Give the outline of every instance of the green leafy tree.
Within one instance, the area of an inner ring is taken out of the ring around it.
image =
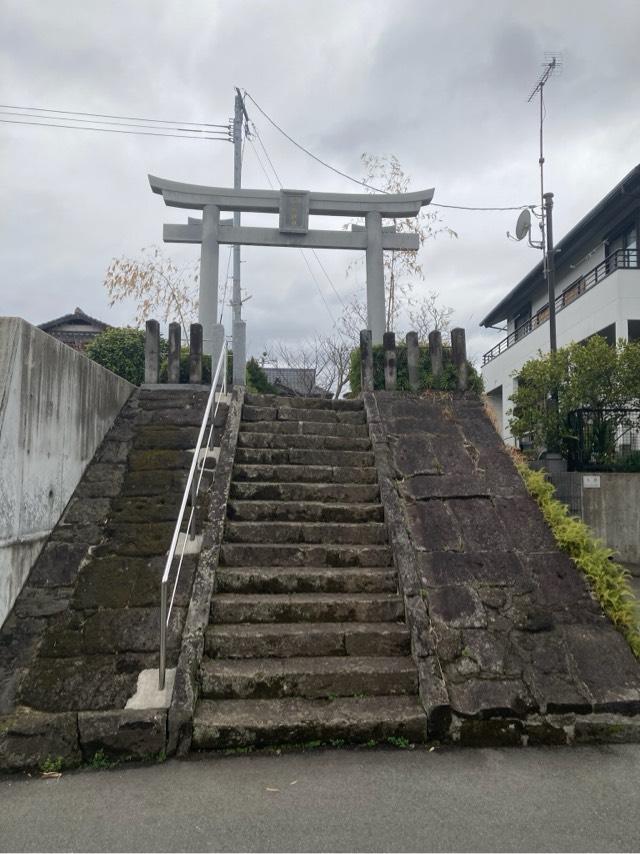
[[[144,350],[145,332],[128,327],[122,328],[109,328],[97,336],[87,347],[85,352],[88,357],[132,383],[138,385],[144,382]]]
[[[584,343],[573,343],[560,349],[554,354],[542,354],[526,363],[517,374],[517,388],[511,398],[513,405],[509,422],[513,436],[519,439],[529,438],[537,454],[548,448],[559,447],[565,455],[576,438],[571,431],[567,416],[572,410],[583,408],[598,410],[617,407],[637,407],[640,402],[640,342],[627,342],[621,339],[616,347],[610,347],[602,336],[594,335]],[[604,457],[611,453],[616,424],[616,417],[599,418],[596,414],[593,418],[592,431],[595,455]],[[557,395],[557,408],[553,404],[554,391]]]

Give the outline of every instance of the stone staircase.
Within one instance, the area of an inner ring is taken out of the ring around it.
[[[221,749],[319,741],[329,743],[383,741],[392,738],[425,741],[426,719],[418,697],[418,682],[386,530],[362,401],[340,401],[248,395],[243,409],[225,529],[200,674],[200,693],[193,724],[193,749]]]

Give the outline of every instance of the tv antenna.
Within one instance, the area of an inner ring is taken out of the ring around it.
[[[543,135],[544,120],[546,115],[546,111],[544,103],[544,87],[554,73],[559,73],[563,65],[562,55],[557,52],[546,52],[543,64],[543,70],[536,83],[528,99],[529,104],[538,94],[540,111],[539,128],[539,141],[540,151],[539,155],[541,211],[540,220],[541,240],[539,245],[529,240],[530,244],[536,248],[541,248],[545,253],[546,247],[546,239],[544,193],[544,166],[545,160],[544,156]]]

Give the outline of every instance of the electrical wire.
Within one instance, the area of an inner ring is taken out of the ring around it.
[[[55,123],[13,120],[0,118],[0,123],[57,128],[118,134],[137,135],[186,139],[205,141],[230,141],[230,138],[222,135],[218,136],[191,136],[181,133],[168,133],[138,130],[127,130],[112,128],[105,128],[76,125],[70,125]]]
[[[329,306],[320,286],[319,282],[310,265],[304,250],[300,247],[299,251],[307,267],[321,299],[335,328],[336,326],[336,320]],[[274,189],[273,183],[264,165],[251,138],[248,137],[257,160],[271,188]],[[278,178],[278,182],[281,186],[281,183]],[[274,168],[274,174],[277,174]],[[273,169],[273,164],[271,164]]]
[[[330,164],[299,143],[294,139],[267,114],[248,91],[244,89],[244,95],[249,98],[259,111],[267,120],[278,131],[295,146],[316,161],[328,169],[356,184],[379,193],[389,194],[388,192],[356,178]],[[491,206],[465,206],[430,202],[431,206],[452,209],[472,211],[507,211],[522,210],[526,208],[533,209],[536,205],[526,204],[522,205],[497,207]]]
[[[266,148],[259,132],[254,123],[253,130],[268,162],[281,189],[283,188],[283,183]],[[335,295],[343,307],[345,307],[344,301],[335,286],[316,250],[312,248],[311,251]],[[273,188],[272,182],[268,179],[271,186]],[[267,174],[263,166],[263,171]]]
[[[13,110],[29,110],[39,112],[46,112],[55,113],[63,115],[75,115],[96,118],[142,121],[150,123],[189,125],[207,127],[229,128],[229,124],[215,124],[203,122],[190,122],[174,120],[170,120],[103,114],[96,114],[82,111],[62,110],[38,107],[30,107],[0,104],[0,109]]]

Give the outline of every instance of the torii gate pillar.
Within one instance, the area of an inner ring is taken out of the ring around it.
[[[378,211],[369,211],[366,215],[366,231],[367,235],[366,258],[367,321],[368,327],[371,331],[373,344],[382,344],[385,327],[385,299],[382,220],[381,215]]]
[[[215,205],[204,205],[203,210],[201,254],[199,285],[199,321],[203,328],[203,353],[212,357],[212,374],[215,369],[224,341],[224,327],[218,323],[218,292],[220,208]]]

